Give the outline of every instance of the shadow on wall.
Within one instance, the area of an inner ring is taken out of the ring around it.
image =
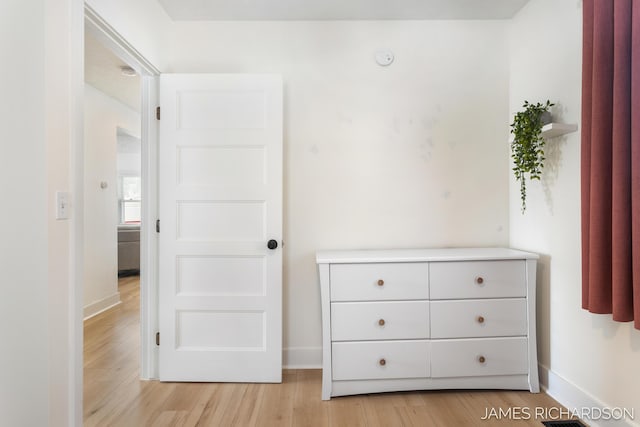
[[[623,332],[628,328],[630,349],[635,352],[640,352],[640,335],[633,325],[633,321],[626,322],[612,321],[612,314],[606,314],[588,313],[591,318],[591,325],[594,330],[600,331],[601,336],[607,339],[614,339],[622,332]]]
[[[553,189],[557,181],[559,169],[562,165],[562,149],[565,145],[567,141],[566,135],[561,137],[557,137],[546,143],[544,148],[545,154],[545,164],[542,175],[541,180],[545,201],[551,215],[553,215],[554,211]]]
[[[634,328],[629,326],[629,330],[630,340],[632,350],[636,352],[640,352],[640,333]]]
[[[537,284],[536,289],[537,321],[538,359],[542,364],[548,366],[550,363],[550,270],[551,257],[549,255],[539,254],[539,259],[537,265]]]
[[[552,216],[554,213],[553,189],[557,180],[559,171],[562,164],[562,151],[567,142],[567,135],[554,138],[546,141],[544,149],[545,155],[545,161],[541,179],[542,186],[546,203]],[[564,123],[564,112],[567,108],[558,103],[552,110],[554,122]]]

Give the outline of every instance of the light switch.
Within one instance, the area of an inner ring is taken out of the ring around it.
[[[56,193],[56,219],[58,220],[69,219],[69,193],[60,191]]]

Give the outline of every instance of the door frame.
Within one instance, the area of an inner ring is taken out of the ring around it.
[[[141,170],[142,190],[140,242],[140,332],[141,340],[140,371],[141,379],[156,379],[158,375],[158,349],[155,343],[155,335],[158,329],[158,236],[154,227],[158,216],[158,127],[154,111],[158,103],[158,84],[160,71],[140,53],[90,6],[84,3],[84,28],[138,73],[141,79],[141,150],[142,166]],[[82,262],[83,244],[76,251],[76,262]],[[82,292],[82,277],[77,277],[76,292]],[[79,175],[78,180],[83,181],[83,177]]]

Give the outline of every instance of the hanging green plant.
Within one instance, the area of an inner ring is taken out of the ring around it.
[[[543,116],[549,115],[549,108],[555,105],[548,100],[543,104],[539,103],[533,104],[525,100],[523,105],[524,111],[517,112],[511,125],[511,132],[514,136],[511,146],[511,156],[514,164],[513,171],[517,180],[520,184],[521,206],[522,214],[526,209],[526,173],[529,180],[540,180],[540,178],[545,159],[544,154],[544,147],[545,141],[541,134],[544,123]]]

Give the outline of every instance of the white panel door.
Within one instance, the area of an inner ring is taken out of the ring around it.
[[[165,74],[160,76],[160,101],[161,107],[159,161],[160,234],[159,301],[160,331],[159,376],[162,381],[253,382],[280,382],[282,365],[282,82],[279,76],[259,75]],[[271,239],[278,245],[273,250],[267,247]]]

